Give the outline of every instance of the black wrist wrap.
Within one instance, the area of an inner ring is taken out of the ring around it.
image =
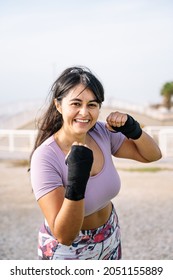
[[[89,178],[92,165],[93,161],[93,151],[88,148],[84,146],[74,145],[73,145],[70,153],[66,160],[66,164],[68,165],[68,178],[65,196],[68,199],[77,201],[83,199],[85,195],[85,191],[87,182]]]
[[[128,138],[134,139],[134,140],[139,138],[141,136],[142,132],[142,130],[138,122],[132,118],[129,114],[128,116],[127,114],[128,118],[124,126],[118,127],[113,127],[112,125],[112,127],[116,132],[120,132],[122,133]]]

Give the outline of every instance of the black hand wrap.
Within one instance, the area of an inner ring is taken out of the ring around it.
[[[128,138],[134,139],[134,140],[139,138],[141,136],[142,132],[142,130],[138,122],[131,117],[132,116],[128,115],[127,114],[128,118],[125,124],[123,125],[125,126],[117,127],[113,127],[112,125],[112,127],[116,132],[120,132],[122,133]]]
[[[71,200],[77,201],[83,199],[85,195],[85,191],[87,182],[89,178],[92,165],[93,161],[93,151],[88,148],[84,146],[74,145],[73,145],[70,153],[66,160],[66,164],[68,165],[68,178],[66,190],[65,197]]]

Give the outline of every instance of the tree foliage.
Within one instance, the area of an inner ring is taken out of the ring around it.
[[[168,82],[164,84],[161,90],[161,94],[163,97],[163,105],[168,109],[172,108],[171,107],[171,99],[173,95],[173,82]]]

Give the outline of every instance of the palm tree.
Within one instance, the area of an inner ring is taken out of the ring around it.
[[[164,107],[166,107],[169,111],[171,107],[171,98],[173,95],[173,82],[168,82],[164,84],[161,90],[161,94],[163,97],[163,103]]]

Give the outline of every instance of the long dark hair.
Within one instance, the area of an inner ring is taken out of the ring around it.
[[[35,143],[31,156],[36,148],[41,145],[44,141],[56,132],[62,127],[63,122],[62,115],[58,111],[54,103],[54,99],[57,99],[58,102],[61,102],[63,98],[67,95],[72,88],[79,84],[84,84],[85,88],[89,88],[94,94],[97,102],[101,105],[104,100],[104,89],[101,83],[90,70],[91,69],[81,66],[76,66],[65,69],[53,84],[51,88],[50,95],[50,103],[47,110],[45,112],[40,118],[38,124],[38,133],[36,138]]]

